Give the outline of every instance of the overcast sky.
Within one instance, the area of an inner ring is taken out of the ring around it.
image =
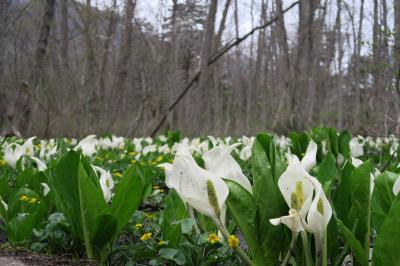
[[[138,4],[135,12],[135,16],[152,23],[158,30],[161,30],[160,23],[163,23],[160,19],[160,15],[168,15],[168,10],[172,3],[172,0],[137,0]],[[261,0],[238,0],[239,11],[240,31],[241,35],[249,31],[252,27],[259,24],[260,9],[261,5]],[[363,36],[364,41],[372,40],[373,0],[365,0],[365,8],[364,12],[365,16]],[[298,24],[298,9],[294,8],[293,10],[285,14],[285,22],[288,30],[289,40],[293,41],[295,40]],[[352,10],[349,12],[354,12],[356,27],[357,30],[358,26],[359,9],[361,0],[349,0],[345,1]],[[229,14],[227,22],[227,27],[225,33],[225,39],[230,39],[233,35],[233,8],[231,8]],[[344,8],[342,15],[343,31],[352,34],[351,29],[351,25],[348,11]],[[335,20],[337,8],[335,4],[337,0],[328,0],[333,3],[328,11],[328,21],[333,25]],[[387,4],[389,8],[388,18],[390,27],[393,28],[393,1],[400,1],[400,0],[389,0]],[[112,0],[92,0],[98,7],[111,6]],[[218,19],[219,21],[225,1],[220,0],[218,10]],[[284,8],[288,6],[296,0],[283,0]],[[125,2],[124,0],[118,0],[119,9],[122,10]],[[366,47],[362,50],[366,53],[370,50]],[[271,0],[268,8],[271,9]],[[352,51],[351,47],[345,50]],[[181,3],[186,0],[180,0]],[[252,13],[254,19],[252,22]]]

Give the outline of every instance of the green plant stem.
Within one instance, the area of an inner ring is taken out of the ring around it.
[[[323,266],[327,266],[327,230],[325,230],[323,242],[323,257],[322,264]]]
[[[238,244],[234,249],[239,256],[246,265],[250,266],[254,266],[253,262],[251,260],[247,255],[240,247]],[[217,226],[220,231],[228,242],[230,235],[229,233],[224,227],[220,221],[218,221],[217,224]]]
[[[200,234],[200,230],[197,224],[194,214],[193,208],[190,206],[188,206],[188,212],[190,217],[195,221],[194,226],[194,227],[196,234]]]
[[[311,252],[308,240],[307,234],[304,230],[303,232],[302,230],[301,235],[303,247],[304,252],[306,261],[306,265],[312,266],[313,264],[312,259]]]
[[[292,252],[295,246],[297,240],[298,234],[297,232],[292,231],[292,237],[289,249],[287,252],[287,253],[283,261],[282,262],[281,266],[286,266],[290,258]]]
[[[323,237],[319,235],[314,235],[315,237],[316,256],[315,257],[316,262],[315,263],[316,266],[320,266],[324,265],[323,262]]]

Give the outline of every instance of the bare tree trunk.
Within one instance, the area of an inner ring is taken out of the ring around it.
[[[227,101],[223,98],[226,96],[222,93],[221,83],[221,79],[222,79],[221,75],[224,69],[224,61],[220,61],[222,62],[217,62],[214,68],[214,98],[213,96],[215,102],[214,115],[212,116],[213,120],[214,130],[214,134],[221,134],[223,127],[222,122],[225,117],[223,113],[223,103]],[[225,29],[225,25],[231,1],[232,0],[226,0],[217,34],[215,38],[213,52],[217,52],[221,45],[222,35]]]
[[[284,88],[287,94],[290,95],[288,103],[288,112],[292,115],[296,108],[296,91],[293,85],[292,86],[293,81],[293,77],[290,59],[288,42],[287,39],[287,33],[285,25],[284,17],[282,15],[276,24],[279,30],[278,34],[278,40],[280,49],[282,52],[283,67],[282,72],[286,74],[283,76]],[[283,13],[282,0],[276,0],[275,2],[277,14],[279,15]]]
[[[68,5],[68,1],[61,1],[61,53],[62,63],[65,69],[69,69],[69,22]]]
[[[97,98],[102,99],[106,96],[105,89],[105,83],[107,75],[106,76],[106,71],[108,67],[110,48],[110,46],[112,42],[116,24],[116,18],[117,0],[113,0],[112,7],[110,8],[109,15],[109,20],[104,42],[103,46],[101,66],[100,65],[99,81],[99,85],[97,93]]]
[[[55,0],[46,0],[42,20],[39,39],[38,42],[35,55],[35,64],[32,72],[31,79],[31,86],[35,92],[25,98],[28,103],[21,104],[27,108],[23,108],[24,117],[20,125],[19,129],[23,135],[26,135],[32,119],[32,115],[31,104],[28,102],[32,102],[32,97],[34,97],[35,102],[33,110],[36,110],[39,105],[43,107],[42,103],[38,102],[39,84],[42,79],[44,64],[46,56],[52,21],[53,21],[55,10]]]
[[[122,108],[123,99],[126,92],[126,82],[128,74],[128,70],[129,62],[131,58],[131,54],[132,30],[133,30],[132,21],[134,15],[134,11],[136,6],[136,0],[126,0],[125,15],[124,30],[123,32],[118,63],[115,83],[113,87],[114,93],[115,105],[113,106],[116,114],[119,114],[118,110]]]
[[[337,105],[338,109],[337,110],[338,118],[337,123],[337,127],[339,131],[342,131],[343,127],[343,87],[342,89],[343,84],[342,63],[344,51],[343,50],[342,38],[341,27],[341,16],[342,4],[341,0],[337,0],[337,6],[338,6],[335,29],[335,34],[337,34],[338,46],[339,51],[338,54],[338,69],[337,90]]]
[[[380,55],[381,48],[380,46],[381,44],[379,40],[380,32],[380,27],[378,18],[379,16],[379,5],[378,0],[374,0],[373,22],[373,86],[374,86],[373,90],[375,98],[378,94],[377,91],[379,91],[381,83],[380,80],[380,71],[379,67],[380,63],[380,59],[381,53]]]
[[[354,128],[358,131],[361,118],[360,119],[361,109],[361,92],[360,88],[361,84],[361,78],[360,63],[361,58],[362,36],[363,27],[364,13],[364,0],[361,0],[360,11],[359,22],[359,26],[357,36],[357,44],[356,42],[357,49],[355,57],[355,70],[354,70],[356,78],[355,77],[356,95],[355,108],[353,122],[354,120],[356,127]]]
[[[212,108],[211,104],[207,101],[207,97],[211,92],[209,86],[209,78],[211,73],[210,68],[208,64],[211,54],[213,46],[213,41],[217,8],[218,4],[218,0],[211,0],[204,34],[202,43],[202,47],[200,57],[199,69],[201,73],[198,86],[200,103],[199,106],[200,120],[199,126],[203,128],[209,128],[209,123],[213,122],[210,120],[211,116]]]

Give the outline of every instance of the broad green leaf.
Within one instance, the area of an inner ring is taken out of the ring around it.
[[[97,217],[97,218],[95,222],[90,229],[91,241],[95,253],[100,254],[105,246],[111,241],[116,231],[117,227],[117,221],[112,215],[108,214],[102,214]]]
[[[347,216],[351,205],[351,175],[355,168],[351,163],[347,162],[344,167],[341,173],[341,177],[339,181],[340,182],[334,194],[333,199],[334,205],[336,212],[337,217],[346,224],[348,224],[347,220]]]
[[[229,194],[226,202],[229,209],[233,217],[245,239],[248,246],[252,255],[253,261],[258,265],[262,265],[263,260],[263,256],[261,248],[258,241],[257,220],[257,210],[256,205],[252,196],[249,192],[240,185],[233,181],[228,180],[224,180],[229,188]]]
[[[61,158],[55,168],[54,174],[50,176],[49,184],[53,190],[59,206],[71,225],[71,228],[75,236],[85,241],[88,257],[91,258],[94,256],[90,241],[90,230],[95,223],[98,216],[105,210],[106,206],[98,180],[93,178],[93,173],[89,172],[89,176],[82,164],[88,165],[80,154],[74,151],[70,151]]]
[[[332,153],[328,151],[328,153],[320,164],[317,176],[317,178],[323,185],[328,182],[332,182],[336,176],[336,170],[337,172],[336,165],[336,160]]]
[[[357,226],[355,233],[356,238],[361,242],[364,248],[365,252],[369,252],[370,244],[370,227],[371,213],[370,176],[372,167],[371,166],[371,162],[367,161],[353,171],[350,178],[351,186],[351,206],[348,215],[348,224],[345,226],[352,228],[356,222]]]
[[[346,130],[341,133],[339,137],[339,151],[345,158],[350,159],[351,156],[350,151],[350,147],[349,142],[350,144],[351,137],[350,133]]]
[[[392,203],[395,197],[392,190],[394,184],[398,177],[398,174],[386,171],[380,175],[375,178],[375,184],[374,191],[372,197],[372,213],[373,225],[375,229],[378,233],[380,230],[380,228],[383,222],[386,218],[389,213]]]
[[[37,193],[27,188],[20,188],[11,196],[9,200],[7,218],[8,218],[7,225],[7,230],[8,238],[11,243],[15,243],[25,241],[27,241],[31,238],[33,230],[44,218],[45,211],[46,209],[39,196]],[[28,197],[28,200],[22,200],[22,196]],[[35,198],[34,202],[30,201]]]
[[[159,250],[159,255],[163,258],[174,261],[177,265],[183,265],[186,263],[186,259],[184,255],[182,253],[175,249],[167,248],[163,248]]]
[[[399,265],[400,259],[400,253],[399,251],[400,243],[400,195],[399,193],[394,200],[390,209],[389,214],[382,224],[380,232],[374,243],[373,258],[373,266]]]
[[[254,142],[253,146],[251,162],[252,167],[253,185],[254,200],[259,213],[258,222],[258,226],[259,244],[263,252],[266,264],[275,264],[279,257],[280,252],[286,241],[274,241],[277,239],[282,239],[283,233],[283,228],[274,226],[269,223],[269,219],[280,217],[285,213],[284,208],[284,201],[277,185],[277,180],[274,179],[274,170],[268,157],[273,146],[272,139],[269,135],[263,134],[259,134]]]
[[[143,180],[144,178],[140,169],[139,166],[135,166],[128,169],[124,175],[121,181],[117,186],[115,193],[109,213],[117,220],[117,224],[116,233],[123,229],[123,228],[129,221],[129,220],[135,211],[139,206],[142,199],[143,187]]]
[[[358,263],[362,265],[367,266],[368,265],[368,261],[369,251],[367,252],[366,253],[361,243],[356,238],[350,229],[346,227],[343,223],[343,222],[338,219],[337,220],[337,224],[344,237],[344,238],[352,251]]]
[[[178,243],[181,236],[181,226],[172,222],[177,221],[187,218],[188,216],[185,204],[183,202],[179,196],[175,191],[176,190],[171,189],[168,196],[165,198],[164,205],[162,228],[162,239],[168,241],[171,247],[175,247]]]

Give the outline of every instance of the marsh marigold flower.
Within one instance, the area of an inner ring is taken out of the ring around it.
[[[217,243],[218,241],[219,243],[219,238],[217,234],[213,233],[211,234],[209,234],[208,238],[209,242],[213,245]]]
[[[228,244],[230,248],[234,248],[238,246],[239,244],[239,239],[234,235],[230,235],[228,240]]]
[[[135,229],[137,230],[141,230],[139,229],[143,228],[143,225],[140,223],[136,224],[135,225]]]
[[[140,239],[141,241],[145,241],[151,238],[152,237],[152,233],[150,232],[146,232],[148,233],[143,234]]]

